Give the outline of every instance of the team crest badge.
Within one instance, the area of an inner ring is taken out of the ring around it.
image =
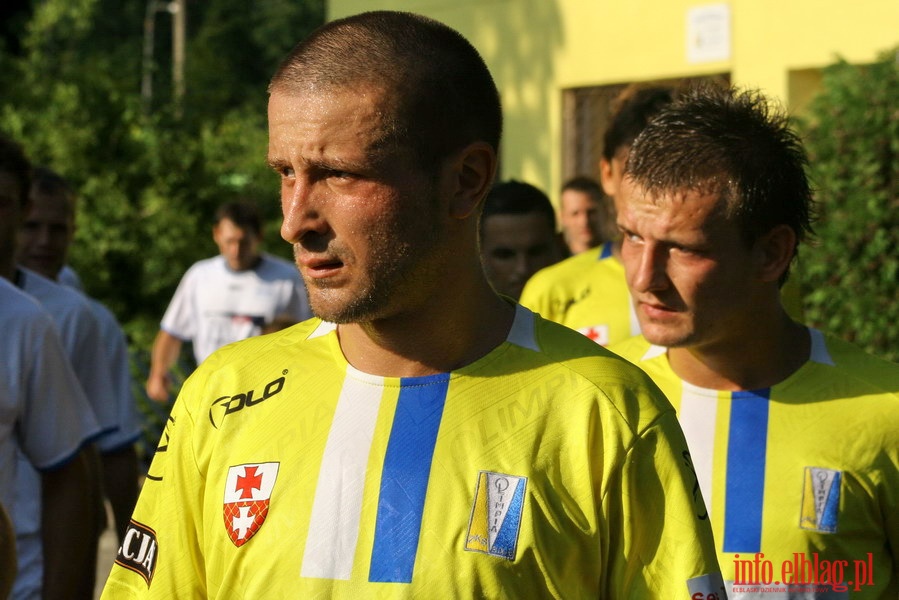
[[[605,324],[591,326],[582,328],[576,330],[598,344],[605,346],[609,344],[609,326]]]
[[[837,527],[841,486],[841,471],[814,467],[806,467],[804,474],[804,484],[801,511],[800,528],[825,533],[836,533]]]
[[[511,560],[515,559],[522,515],[527,478],[485,471],[480,471],[475,494],[465,546],[465,550],[485,553]]]
[[[270,462],[233,466],[229,468],[225,486],[223,511],[225,528],[232,542],[239,548],[257,533],[265,521],[268,512],[272,492],[279,469],[279,462]]]

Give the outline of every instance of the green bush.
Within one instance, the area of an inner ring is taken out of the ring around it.
[[[817,240],[802,252],[799,272],[805,292],[805,315],[811,324],[850,341],[883,358],[899,362],[899,303],[897,299],[897,277],[899,273],[899,111],[899,53],[898,49],[884,55],[877,63],[862,66],[839,62],[823,71],[823,90],[812,102],[808,116],[800,123],[809,153],[811,179],[815,188],[820,218],[816,226]]]
[[[89,293],[111,308],[128,332],[134,351],[148,350],[177,282],[191,263],[217,253],[211,238],[211,220],[215,207],[224,201],[247,198],[257,201],[266,220],[266,250],[289,258],[291,249],[277,235],[280,218],[277,177],[266,167],[266,87],[280,59],[297,40],[324,21],[324,0],[211,0],[188,3],[185,75],[187,92],[180,107],[176,107],[170,85],[171,19],[166,11],[156,14],[153,100],[148,104],[141,96],[146,0],[35,0],[17,14],[16,43],[0,45],[0,131],[22,143],[34,163],[49,166],[70,180],[78,191],[77,232],[69,258]]]
[[[278,180],[266,165],[266,86],[280,59],[294,43],[324,21],[324,0],[207,0],[187,3],[186,95],[177,107],[171,91],[171,20],[167,12],[157,13],[153,68],[155,85],[152,103],[141,97],[146,0],[33,0],[22,4],[0,31],[0,131],[22,143],[34,164],[49,166],[70,180],[78,191],[77,232],[69,258],[89,293],[107,305],[117,316],[129,337],[135,390],[146,431],[140,446],[145,459],[151,458],[170,407],[151,402],[143,392],[151,345],[164,311],[181,276],[192,262],[217,253],[211,238],[211,219],[215,207],[223,201],[245,198],[257,200],[266,220],[266,250],[289,257],[291,248],[279,238]],[[186,347],[175,370],[176,388],[194,367]]]

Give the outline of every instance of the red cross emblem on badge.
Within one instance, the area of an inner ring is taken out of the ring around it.
[[[272,490],[278,473],[279,463],[271,462],[233,466],[229,468],[225,486],[223,510],[225,527],[232,542],[238,547],[246,543],[261,527],[268,513]]]
[[[604,346],[608,345],[609,335],[609,325],[596,325],[578,329],[578,331],[590,339],[599,344]]]

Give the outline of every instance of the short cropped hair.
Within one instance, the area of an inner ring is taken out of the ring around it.
[[[697,191],[719,195],[726,203],[728,216],[737,218],[745,244],[751,244],[776,226],[786,224],[796,233],[797,243],[812,233],[813,198],[806,173],[807,157],[799,137],[791,128],[786,113],[772,106],[759,91],[703,85],[688,90],[653,119],[632,145],[624,173],[643,189],[654,194],[676,191]],[[787,271],[780,282],[786,281]]]
[[[241,229],[252,232],[259,236],[262,234],[262,221],[257,206],[251,202],[245,201],[238,201],[226,203],[218,207],[215,213],[213,222],[216,226],[224,219],[229,220]]]
[[[599,183],[593,178],[586,176],[575,176],[564,183],[561,189],[562,193],[569,190],[576,191],[588,194],[592,198],[597,201],[601,201],[604,196],[603,190]]]
[[[385,115],[390,130],[387,134],[398,147],[409,147],[423,168],[431,169],[454,152],[476,141],[486,142],[498,152],[502,127],[499,93],[482,58],[471,44],[458,32],[437,21],[415,14],[390,11],[373,11],[326,23],[298,44],[283,61],[272,79],[269,89],[298,90],[310,85],[323,88],[356,90],[367,85],[377,87],[387,92],[393,101],[393,115]]]
[[[15,178],[20,183],[20,205],[23,207],[27,205],[28,201],[32,175],[32,166],[23,149],[20,145],[11,139],[0,134],[0,171],[8,174]]]
[[[617,106],[612,115],[611,120],[603,136],[603,157],[610,162],[622,150],[631,146],[634,141],[646,126],[649,121],[663,108],[672,102],[674,97],[673,88],[654,86],[647,87],[635,86],[624,90],[617,100]]]
[[[31,188],[31,193],[63,199],[66,203],[66,208],[70,218],[74,219],[76,208],[76,196],[75,191],[68,180],[48,167],[38,166],[33,169]]]
[[[530,184],[512,179],[507,181],[495,184],[486,196],[481,217],[481,224],[489,217],[493,215],[508,214],[519,215],[535,213],[544,215],[552,230],[556,230],[556,221],[555,212],[550,200],[546,194],[538,188]]]

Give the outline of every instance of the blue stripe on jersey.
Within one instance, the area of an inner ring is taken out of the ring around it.
[[[493,548],[494,553],[501,554],[510,560],[514,560],[517,544],[524,497],[524,492],[526,481],[523,477],[518,482],[507,513],[507,517],[503,522],[493,544]]]
[[[759,552],[761,543],[769,403],[770,389],[751,391],[732,392],[732,396],[727,457],[723,551],[728,553]]]
[[[603,244],[599,257],[600,260],[608,258],[612,256],[613,254],[612,250],[613,246],[611,240]]]
[[[839,504],[841,484],[841,472],[836,472],[834,476],[823,512],[822,516],[818,524],[820,531],[836,532],[838,520]]]
[[[370,582],[387,582],[410,583],[418,545],[425,498],[433,454],[449,383],[449,374],[439,374],[433,376],[403,379],[383,467],[369,578]]]

